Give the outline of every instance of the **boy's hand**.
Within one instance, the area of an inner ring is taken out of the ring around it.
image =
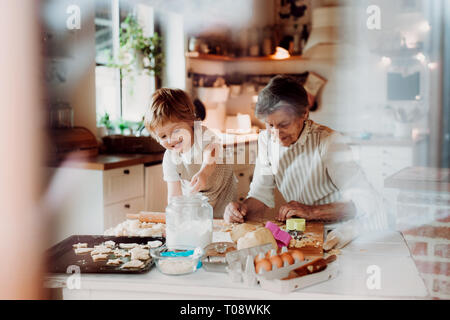
[[[202,167],[199,172],[198,172],[192,177],[190,186],[191,188],[191,193],[196,193],[202,190],[206,189],[207,183],[207,179],[213,172],[215,168],[215,150],[219,145],[212,143],[205,147],[203,154],[203,162]]]
[[[202,190],[206,189],[208,176],[209,176],[207,170],[201,170],[198,172],[192,177],[190,185],[191,189],[191,194],[197,193],[201,191]]]

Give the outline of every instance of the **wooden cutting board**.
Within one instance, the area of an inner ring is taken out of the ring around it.
[[[323,257],[324,230],[324,224],[320,222],[306,222],[305,230],[304,234],[308,236],[308,239],[312,239],[315,244],[299,248],[298,249],[302,251],[306,259],[313,259],[319,257]]]

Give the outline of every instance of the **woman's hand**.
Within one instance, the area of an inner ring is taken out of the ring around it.
[[[312,219],[312,207],[295,201],[290,201],[290,202],[280,207],[278,215],[278,220],[281,221],[285,221],[285,220],[295,216],[295,217],[302,218],[308,220]]]
[[[247,206],[244,203],[232,202],[226,206],[224,214],[224,220],[228,223],[243,223],[248,210]]]

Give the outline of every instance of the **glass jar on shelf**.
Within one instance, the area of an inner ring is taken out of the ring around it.
[[[62,102],[58,101],[51,106],[50,111],[50,124],[51,128],[60,129],[65,129],[73,127],[73,110],[70,105],[66,102]]]

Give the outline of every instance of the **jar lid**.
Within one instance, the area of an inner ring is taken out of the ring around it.
[[[187,205],[208,202],[208,198],[202,194],[198,193],[199,194],[189,195],[182,195],[174,197],[171,198],[169,204],[173,203],[179,205]]]

